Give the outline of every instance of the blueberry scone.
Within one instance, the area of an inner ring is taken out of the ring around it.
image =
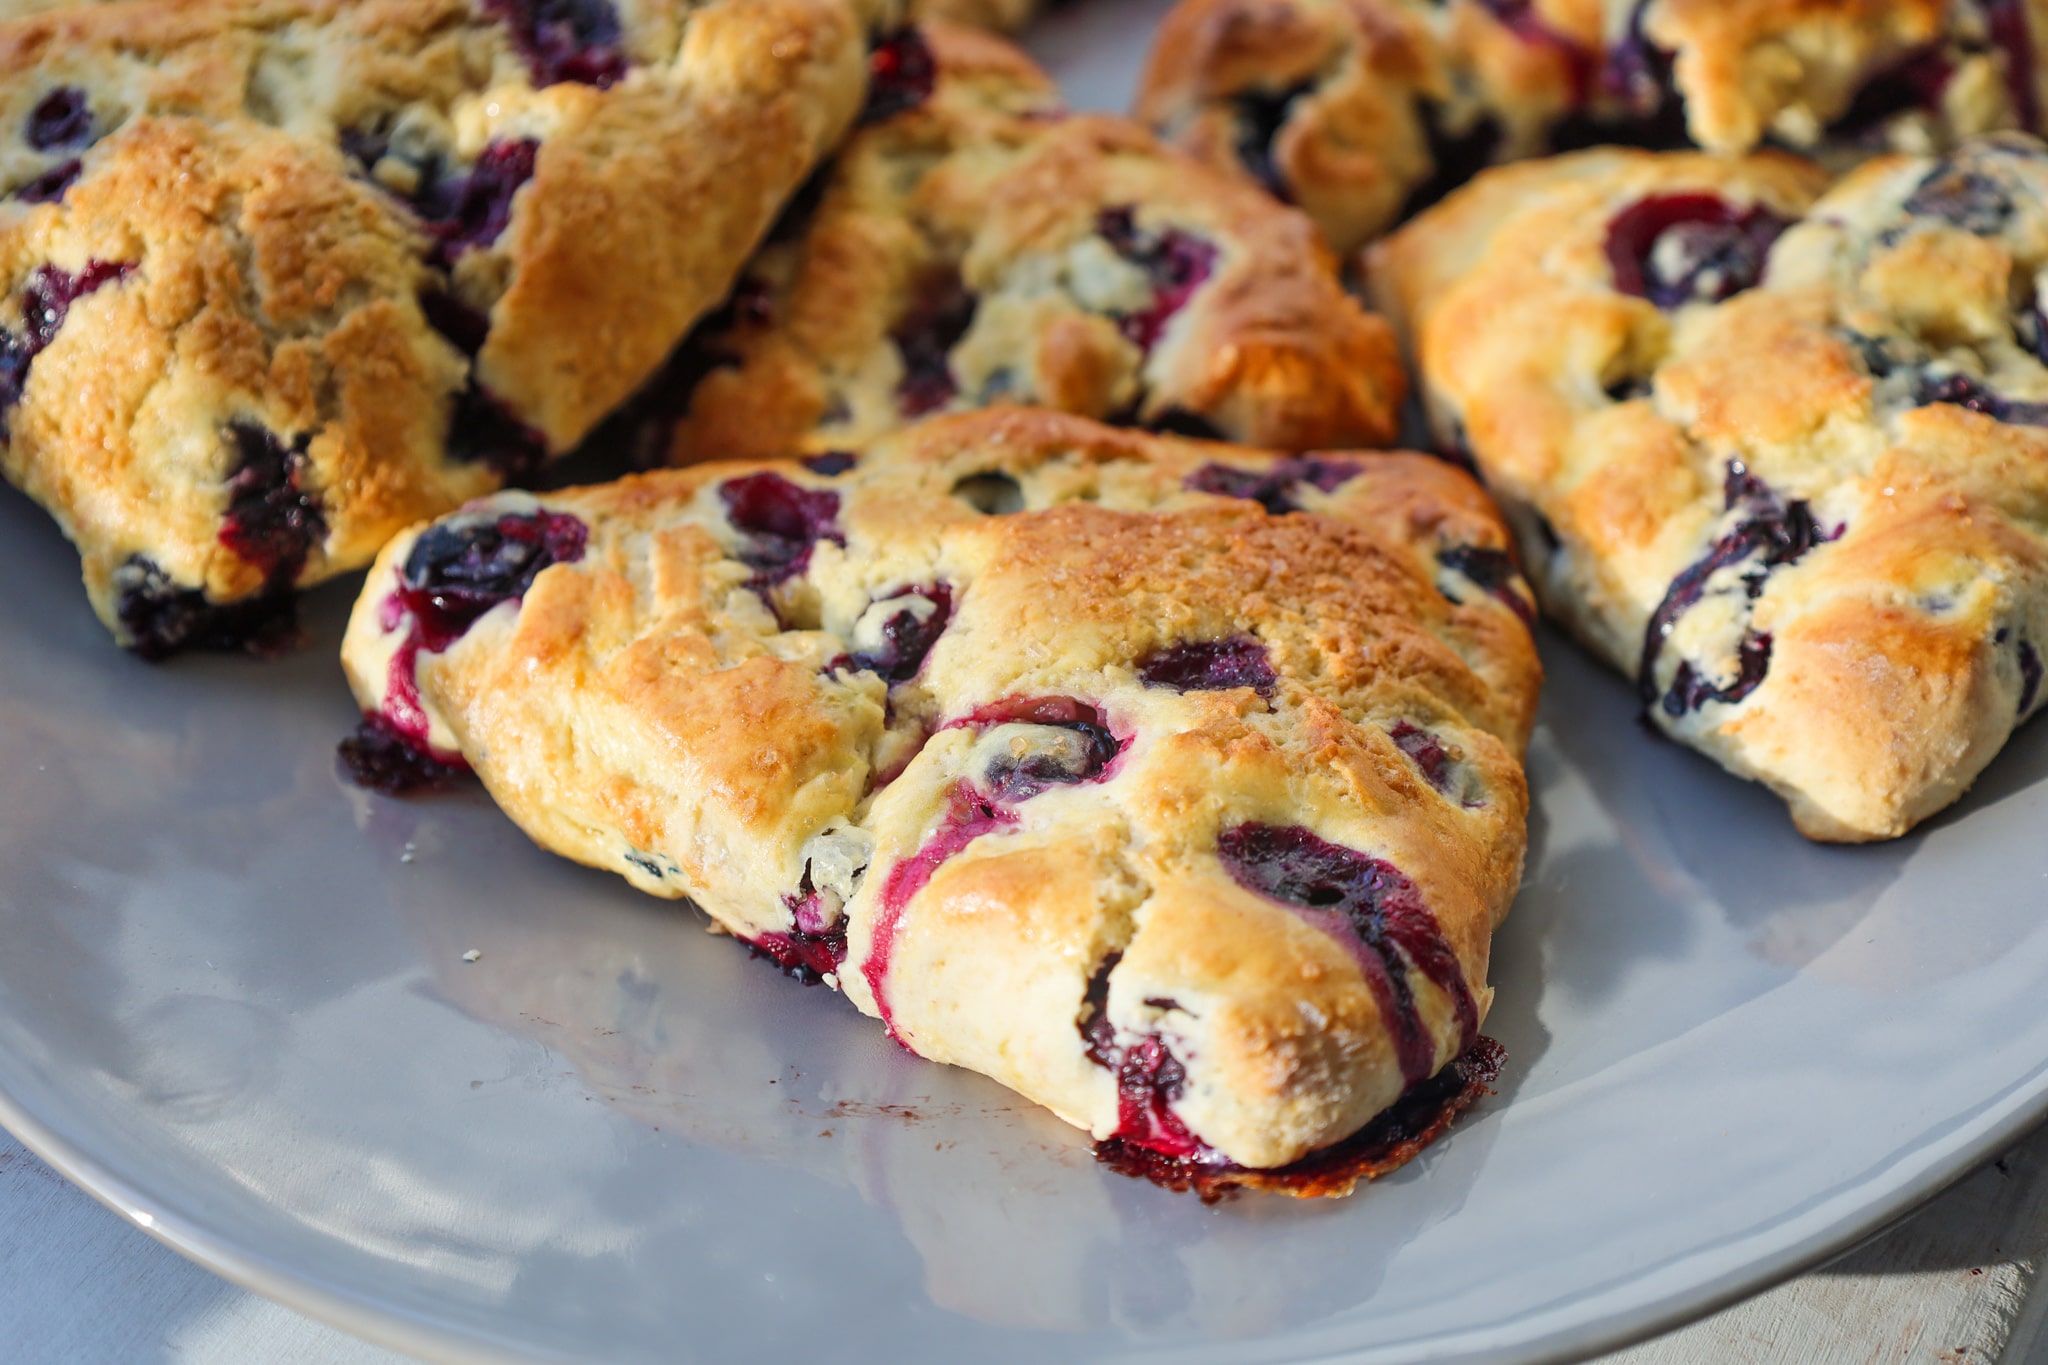
[[[2042,648],[2048,641],[2048,367],[2040,288],[2048,262],[2048,158],[2033,139],[2005,133],[1938,158],[1879,158],[1824,193],[1816,171],[1788,158],[1600,151],[1491,171],[1379,247],[1374,275],[1409,332],[1437,437],[1468,452],[1506,508],[1547,608],[1638,685],[1647,716],[1661,730],[1781,794],[1806,835],[1844,841],[1893,837],[1954,801],[2041,702]]]
[[[672,406],[687,409],[667,440],[673,461],[853,448],[918,416],[1005,401],[1288,450],[1386,444],[1406,382],[1389,329],[1342,290],[1329,254],[1306,219],[1245,186],[1191,162],[1124,119],[1064,115],[1052,83],[1012,45],[979,31],[932,23],[907,36],[902,61],[932,74],[928,95],[858,133],[837,159],[811,207],[751,263],[721,325],[699,332],[667,378]]]
[[[983,1071],[1101,1137],[1198,1164],[1278,1168],[1345,1138],[1472,1048],[1488,1005],[1488,944],[1520,877],[1527,795],[1520,764],[1539,684],[1525,594],[1502,527],[1476,484],[1440,460],[1402,454],[1276,456],[1113,429],[1059,413],[1005,408],[921,422],[853,457],[709,464],[539,497],[503,492],[392,541],[373,568],[344,640],[344,666],[371,721],[345,752],[373,779],[417,758],[473,766],[498,804],[539,844],[665,897],[690,897],[721,926],[786,966],[825,978],[918,1055]]]
[[[1843,162],[1890,148],[1930,152],[1966,136],[2003,128],[2041,129],[2038,42],[2048,40],[2048,4],[2031,0],[1532,0],[1185,0],[1162,25],[1137,97],[1138,117],[1213,165],[1245,175],[1308,212],[1338,250],[1350,250],[1434,201],[1488,164],[1601,143],[1743,152],[1767,141],[1826,151]]]
[[[90,601],[123,643],[147,654],[263,636],[289,619],[291,589],[364,564],[393,532],[524,474],[573,443],[663,360],[700,312],[719,301],[784,200],[863,107],[868,59],[863,10],[850,0],[538,5],[520,0],[141,0],[86,6],[0,24],[0,471],[52,511],[81,551]]]

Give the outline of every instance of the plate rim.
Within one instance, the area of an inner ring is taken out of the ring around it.
[[[2005,1113],[1966,1127],[1918,1173],[1807,1235],[1766,1252],[1692,1293],[1678,1289],[1641,1304],[1569,1323],[1519,1344],[1426,1350],[1417,1361],[1555,1365],[1607,1354],[1667,1334],[1775,1287],[1856,1247],[1907,1217],[1964,1179],[2048,1119],[2048,1060],[1984,1108]],[[470,1365],[553,1365],[571,1358],[469,1330],[366,1296],[280,1261],[207,1224],[204,1217],[150,1211],[151,1201],[138,1184],[59,1135],[0,1081],[0,1125],[76,1188],[185,1259],[254,1294],[375,1345],[426,1361]],[[1347,1353],[1287,1357],[1289,1365],[1333,1365],[1352,1357]],[[1861,1187],[1883,1183],[1881,1173],[1862,1180]],[[1750,1239],[1771,1237],[1767,1227]]]

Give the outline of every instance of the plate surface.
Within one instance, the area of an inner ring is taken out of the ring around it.
[[[1844,1247],[1992,1153],[2048,1107],[2047,728],[2026,731],[1959,809],[1888,847],[1829,850],[1799,840],[1776,801],[1638,728],[1628,688],[1556,641],[1530,775],[1539,800],[1527,886],[1495,949],[1496,1008],[1487,1028],[1511,1054],[1501,1091],[1417,1163],[1351,1201],[1319,1205],[1252,1197],[1210,1209],[1097,1168],[1078,1133],[978,1077],[917,1062],[830,993],[785,980],[683,911],[537,852],[476,792],[409,804],[362,794],[336,776],[332,745],[355,718],[333,657],[353,583],[314,595],[315,647],[278,665],[201,658],[153,669],[116,652],[85,608],[71,552],[33,506],[0,494],[0,1122],[104,1200],[222,1273],[392,1346],[459,1359],[1013,1361],[1531,1360],[1587,1352],[1677,1322]],[[1120,104],[1152,0],[1071,9],[1036,37],[1085,103]]]

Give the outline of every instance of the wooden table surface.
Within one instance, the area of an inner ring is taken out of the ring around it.
[[[1825,1267],[1680,1331],[1607,1358],[1603,1365],[1885,1365],[1897,1362],[1961,1365],[2048,1360],[2048,1302],[2032,1290],[2048,1249],[2048,1128],[2042,1128],[1901,1224]],[[9,1365],[230,1365],[406,1365],[405,1359],[253,1295],[182,1259],[80,1192],[0,1131],[0,1360]]]

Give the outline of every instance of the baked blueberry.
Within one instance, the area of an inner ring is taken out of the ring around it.
[[[1307,456],[1286,458],[1259,470],[1218,463],[1205,464],[1188,478],[1187,486],[1190,490],[1256,501],[1276,516],[1303,510],[1296,498],[1303,484],[1329,494],[1357,475],[1358,467],[1354,462],[1324,457]]]
[[[915,27],[904,27],[881,39],[871,51],[869,63],[869,94],[859,121],[864,125],[881,122],[922,106],[932,95],[938,75],[937,63],[921,32]]]
[[[1229,875],[1247,889],[1291,906],[1325,930],[1348,938],[1361,949],[1359,958],[1393,1034],[1403,1073],[1411,1083],[1436,1071],[1436,1044],[1422,1024],[1409,974],[1411,968],[1450,996],[1467,1046],[1476,1036],[1477,1010],[1455,956],[1414,883],[1389,862],[1328,841],[1302,827],[1251,823],[1228,828],[1218,837],[1217,853]]]
[[[917,674],[930,650],[944,632],[952,611],[952,591],[948,584],[939,583],[903,590],[871,604],[855,624],[850,641],[856,648],[834,661],[832,667],[873,671],[892,684],[908,681]]]
[[[1148,686],[1166,687],[1181,692],[1248,688],[1269,699],[1277,688],[1278,678],[1265,645],[1254,636],[1239,635],[1214,640],[1182,642],[1156,650],[1139,660],[1136,667],[1141,680]]]
[[[803,573],[816,542],[822,539],[843,544],[843,536],[836,525],[840,497],[833,491],[806,489],[775,473],[763,472],[726,481],[718,490],[732,527],[745,538],[737,558],[756,570],[754,582],[767,587]]]
[[[416,622],[424,649],[443,651],[484,614],[504,602],[522,599],[541,572],[552,565],[575,563],[584,556],[588,527],[573,515],[541,509],[528,513],[507,513],[455,519],[430,526],[414,543],[401,568],[400,600]]]
[[[958,391],[949,366],[950,353],[971,327],[976,311],[976,298],[966,291],[955,274],[930,286],[892,334],[904,368],[897,392],[899,404],[905,416],[919,416],[944,407]]]
[[[506,22],[527,61],[536,87],[571,82],[605,88],[624,78],[628,67],[619,15],[610,0],[485,0],[486,9]]]
[[[246,562],[262,571],[267,581],[284,588],[293,585],[312,550],[324,537],[327,529],[317,493],[310,485],[311,467],[306,450],[310,437],[302,434],[288,446],[268,429],[253,421],[239,421],[230,425],[227,436],[237,453],[237,463],[227,482],[230,502],[219,535],[220,542]]]
[[[1144,350],[1151,350],[1173,318],[1214,271],[1218,254],[1214,244],[1181,229],[1140,230],[1136,225],[1136,208],[1121,206],[1104,209],[1097,217],[1096,231],[1118,255],[1143,270],[1154,293],[1148,307],[1118,317],[1119,328],[1125,337]]]
[[[40,152],[79,146],[91,141],[94,123],[91,108],[85,92],[76,86],[62,86],[51,90],[30,111],[23,134],[30,147]]]
[[[1762,279],[1770,247],[1790,222],[1763,205],[1738,206],[1718,196],[1699,192],[1652,195],[1629,206],[1611,220],[1605,246],[1616,289],[1669,309],[1693,302],[1719,302],[1753,287]]]

